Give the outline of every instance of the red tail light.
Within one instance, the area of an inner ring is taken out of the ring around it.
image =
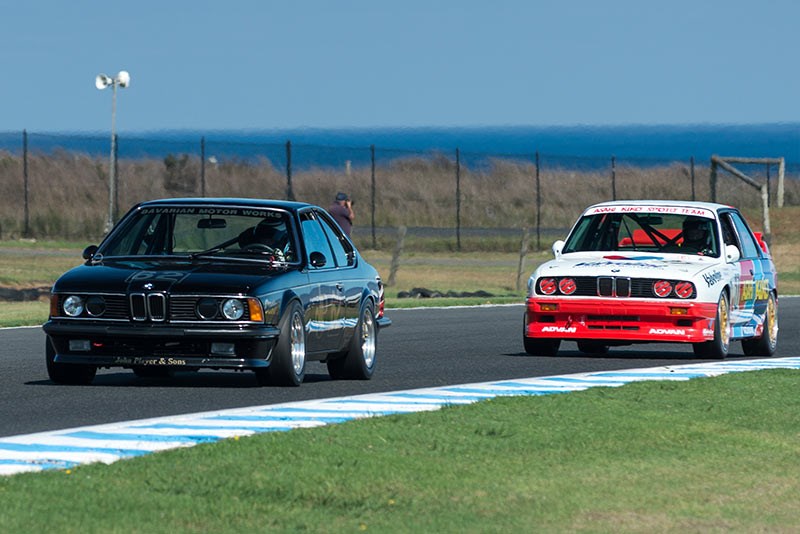
[[[381,318],[384,316],[385,304],[385,296],[383,284],[379,280],[378,284],[379,288],[379,301],[377,313],[377,318]]]

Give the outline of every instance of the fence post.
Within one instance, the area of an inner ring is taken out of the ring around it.
[[[766,183],[768,199],[768,205],[771,205],[771,194],[770,187],[771,183],[770,174],[770,166],[771,166],[768,162],[766,165]]]
[[[695,163],[694,158],[692,155],[690,158],[690,171],[691,185],[692,197],[692,201],[696,200],[695,177]]]
[[[206,196],[205,188],[206,190],[205,175],[205,163],[206,159],[205,154],[205,137],[202,135],[200,144],[201,154],[201,198]]]
[[[400,259],[404,246],[404,241],[407,230],[406,226],[399,226],[397,234],[397,239],[390,265],[390,273],[386,285],[390,287],[395,285],[396,281],[396,274],[400,264]]]
[[[292,162],[291,141],[287,139],[286,146],[286,158],[287,162],[286,166],[287,180],[287,200],[291,201],[295,200],[292,185]]]
[[[376,167],[375,156],[375,146],[374,144],[370,146],[371,158],[371,221],[372,243],[372,248],[377,250],[376,237],[376,225],[375,220],[376,198],[376,178],[375,171]]]
[[[760,190],[761,190],[762,204],[762,222],[764,234],[764,238],[768,245],[771,245],[771,232],[769,214],[769,196],[768,187],[766,184],[762,184]]]
[[[536,243],[537,251],[541,249],[541,208],[542,204],[541,201],[540,178],[540,155],[538,149],[535,154],[535,171],[536,193]]]
[[[461,238],[460,231],[461,227],[460,216],[461,205],[460,186],[460,152],[459,148],[456,148],[456,225],[457,247],[457,251],[461,252]]]
[[[29,213],[29,184],[28,161],[28,138],[27,131],[23,129],[23,169],[24,191],[24,225],[23,234],[25,238],[30,238]]]
[[[710,188],[711,202],[717,202],[717,173],[718,175],[717,167],[718,165],[716,161],[714,156],[712,156],[711,160],[709,180],[710,180]]]
[[[778,174],[777,197],[777,207],[781,209],[784,205],[784,190],[785,168],[785,160],[783,157],[779,159],[778,168]]]
[[[530,229],[526,226],[523,231],[520,248],[520,255],[519,259],[516,283],[516,290],[521,291],[521,282],[525,268],[525,261],[529,246],[529,239]]]
[[[612,200],[616,200],[616,165],[615,156],[612,155],[611,160],[611,169],[612,191]]]

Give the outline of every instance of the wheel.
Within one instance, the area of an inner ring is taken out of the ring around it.
[[[714,337],[711,341],[693,344],[694,353],[699,356],[719,359],[723,359],[727,357],[729,351],[730,337],[730,319],[727,293],[723,292],[720,296],[718,303],[714,332]]]
[[[579,351],[586,354],[604,354],[608,353],[609,347],[601,343],[594,341],[578,341],[577,346]]]
[[[347,352],[337,357],[332,357],[327,360],[327,366],[330,376],[335,379],[368,380],[373,376],[376,360],[377,327],[374,316],[374,306],[372,302],[367,300],[362,307],[359,320],[352,337]]]
[[[778,323],[777,303],[774,294],[770,294],[765,312],[763,332],[761,337],[756,339],[748,339],[742,340],[742,348],[746,356],[773,356],[776,350],[777,345]]]
[[[67,364],[58,363],[54,361],[55,355],[55,349],[49,336],[46,340],[46,365],[49,378],[54,382],[59,384],[80,385],[87,385],[92,382],[96,374],[96,367],[89,365]]]
[[[530,355],[547,356],[555,356],[559,349],[561,340],[555,339],[536,339],[525,336],[524,339],[524,346],[526,353]]]
[[[259,383],[264,384],[283,386],[298,386],[304,381],[306,358],[305,335],[305,326],[303,310],[299,302],[293,301],[288,307],[279,324],[280,332],[277,342],[273,349],[271,362],[268,368],[255,370]]]

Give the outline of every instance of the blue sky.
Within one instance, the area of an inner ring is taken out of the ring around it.
[[[94,76],[129,70],[132,84],[117,93],[117,132],[144,132],[168,129],[218,130],[361,127],[617,125],[622,124],[735,124],[800,122],[800,70],[796,66],[800,3],[794,0],[547,1],[527,0],[460,1],[286,0],[160,0],[113,1],[0,0],[0,62],[4,71],[0,83],[0,131],[61,132],[103,132],[110,129],[112,92],[95,89]]]

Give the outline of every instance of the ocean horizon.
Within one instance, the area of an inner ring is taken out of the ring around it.
[[[117,131],[119,158],[158,157],[179,153],[199,154],[201,138],[205,146],[205,155],[219,161],[229,158],[244,159],[266,157],[277,164],[286,160],[286,142],[292,142],[292,166],[339,165],[346,161],[359,165],[369,161],[371,145],[375,147],[377,157],[400,157],[436,153],[453,156],[457,148],[467,163],[501,157],[531,160],[538,151],[541,157],[562,163],[574,160],[606,160],[614,156],[618,161],[645,164],[658,164],[675,161],[688,162],[692,157],[699,164],[707,162],[712,155],[761,158],[785,158],[788,170],[800,169],[800,123],[771,123],[767,124],[737,124],[568,126],[377,127],[365,128],[311,128],[212,130],[165,130],[134,132]],[[107,153],[109,132],[28,132],[28,150],[48,152],[56,150],[78,151],[96,155]],[[22,151],[22,132],[0,132],[0,149],[15,153]]]

